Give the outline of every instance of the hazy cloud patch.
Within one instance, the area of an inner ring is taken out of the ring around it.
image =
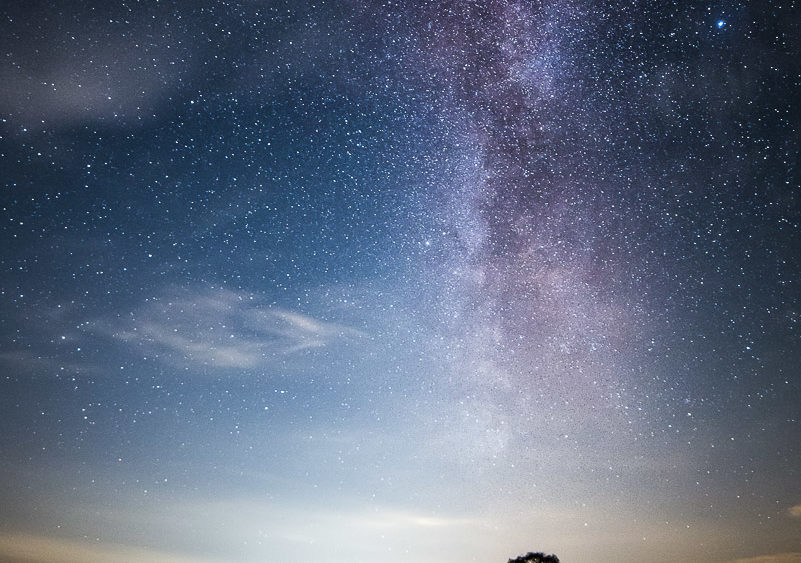
[[[0,92],[0,109],[14,125],[23,131],[55,126],[61,127],[94,122],[134,124],[152,118],[154,111],[170,101],[170,97],[180,90],[183,82],[199,64],[193,30],[186,29],[175,15],[156,7],[126,13],[123,18],[112,8],[106,8],[98,14],[82,15],[78,8],[69,15],[64,15],[60,25],[47,25],[48,13],[18,15],[17,27],[26,25],[26,18],[39,17],[40,25],[30,27],[26,33],[8,34],[8,55],[0,66],[0,78],[5,86]],[[69,21],[83,17],[82,26]]]
[[[801,563],[801,553],[797,552],[790,552],[788,553],[783,553],[771,555],[765,555],[749,558],[736,559],[728,563]]]
[[[212,560],[189,557],[157,551],[142,547],[123,545],[94,543],[39,535],[16,533],[18,534],[0,534],[0,558],[4,561],[14,561],[36,563],[107,563],[111,561],[118,563],[212,563]]]
[[[321,320],[301,313],[262,303],[253,295],[221,289],[195,292],[185,291],[175,295],[152,299],[132,314],[132,320],[122,329],[109,328],[115,338],[142,349],[153,357],[162,358],[185,365],[225,368],[257,368],[285,355],[339,344],[352,343],[365,336],[364,332],[345,325]]]

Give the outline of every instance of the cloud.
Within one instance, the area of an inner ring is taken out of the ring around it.
[[[730,563],[801,563],[801,553],[797,552],[791,552],[787,553],[783,553],[771,555],[764,555],[755,557],[732,560]]]
[[[801,504],[800,504],[793,506],[788,509],[788,514],[792,517],[794,517],[801,518]]]
[[[89,504],[73,505],[65,509],[65,522],[59,532],[69,539],[48,536],[43,533],[0,535],[0,562],[80,563],[121,562],[210,563],[214,561],[296,561],[319,560],[321,548],[326,550],[324,560],[328,563],[346,563],[380,560],[390,563],[433,563],[441,560],[443,545],[465,557],[491,549],[493,542],[481,541],[497,536],[504,527],[481,515],[476,516],[437,512],[427,509],[384,505],[333,496],[275,501],[253,493],[247,498],[219,495],[219,499],[164,496],[155,505],[123,495],[110,505]],[[86,538],[103,537],[103,543]],[[498,557],[479,557],[492,562]]]
[[[324,504],[286,504],[238,499],[225,501],[192,503],[177,508],[173,521],[193,530],[208,529],[210,534],[217,534],[227,546],[237,546],[248,540],[250,560],[312,560],[318,557],[320,547],[327,550],[325,560],[333,563],[377,560],[400,563],[409,561],[430,562],[440,560],[433,555],[440,553],[443,545],[462,551],[463,555],[484,549],[480,540],[498,533],[492,522],[485,518],[445,514],[435,514],[425,511],[353,502],[328,498]]]
[[[34,563],[105,563],[112,561],[119,563],[211,563],[212,560],[189,557],[134,546],[94,543],[37,535],[16,533],[18,534],[0,534],[0,558],[4,561]]]
[[[127,15],[124,22],[116,21],[113,7],[103,12],[104,17],[87,17],[79,27],[69,20],[58,26],[45,24],[28,27],[39,31],[10,37],[9,55],[0,68],[0,78],[5,86],[0,93],[0,109],[16,127],[68,126],[95,121],[136,123],[151,118],[155,109],[166,103],[198,65],[195,43],[191,31],[186,31],[184,25],[170,25],[175,16],[159,9],[139,10]],[[16,15],[20,25],[36,19],[47,21],[47,15],[29,11]]]
[[[286,355],[329,346],[335,343],[351,343],[365,336],[363,332],[345,325],[324,321],[293,311],[260,303],[254,296],[244,293],[218,289],[219,290],[185,291],[169,296],[152,299],[132,314],[132,322],[122,329],[107,323],[107,330],[117,339],[142,349],[149,355],[183,365],[243,369],[260,367]]]

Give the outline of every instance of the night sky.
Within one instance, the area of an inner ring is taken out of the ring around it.
[[[527,0],[100,2],[17,1],[0,9],[0,561],[47,563],[301,563],[500,563],[527,551],[555,552],[564,563],[799,563],[801,557],[801,8],[796,2]]]

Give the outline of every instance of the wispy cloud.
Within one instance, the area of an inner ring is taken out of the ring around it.
[[[790,552],[788,553],[784,553],[769,555],[765,555],[749,558],[737,559],[730,562],[731,563],[801,563],[801,553],[797,552]]]
[[[494,536],[497,532],[491,521],[466,515],[436,514],[410,509],[338,501],[328,498],[333,504],[324,507],[312,504],[287,505],[238,499],[228,501],[185,505],[175,512],[181,515],[181,523],[197,530],[218,522],[220,528],[228,531],[225,541],[230,545],[240,545],[245,538],[260,538],[262,545],[253,544],[249,554],[252,560],[265,560],[268,548],[271,560],[305,560],[319,557],[319,548],[327,549],[325,560],[335,563],[381,559],[393,563],[417,561],[426,563],[441,560],[442,544],[463,552],[463,556],[483,549],[477,539]]]
[[[321,320],[298,312],[264,304],[252,295],[226,290],[185,291],[151,300],[136,311],[124,328],[107,324],[108,331],[118,339],[131,345],[140,347],[149,355],[186,365],[226,368],[254,368],[286,355],[339,343],[351,343],[365,336],[363,332],[345,325]]]
[[[0,74],[4,87],[0,93],[0,108],[12,124],[32,130],[42,124],[52,126],[71,126],[89,121],[122,122],[135,124],[147,119],[181,87],[181,79],[191,74],[199,63],[197,46],[184,26],[170,25],[171,14],[164,12],[157,17],[144,17],[134,14],[127,23],[128,33],[113,34],[114,23],[108,18],[97,18],[96,22],[80,30],[42,27],[42,37],[24,35],[22,39],[9,38],[11,52],[15,53],[15,64],[1,65]],[[142,65],[142,39],[145,35],[152,38],[147,47],[152,65]],[[98,44],[90,38],[97,35],[108,36],[108,40]],[[166,73],[156,62],[169,66],[172,72]],[[57,47],[64,41],[72,46],[68,49]],[[29,47],[31,40],[38,46],[35,50]]]
[[[134,546],[96,543],[28,534],[0,534],[0,558],[4,561],[23,561],[33,563],[105,563],[112,561],[119,563],[212,563],[212,560],[178,555]]]
[[[490,545],[481,540],[496,537],[504,527],[483,516],[434,512],[424,509],[375,504],[328,496],[305,501],[279,502],[252,494],[252,498],[230,497],[223,500],[164,496],[156,506],[122,496],[117,506],[81,505],[66,508],[66,514],[72,515],[59,531],[61,538],[44,533],[0,534],[0,561],[29,561],[39,563],[161,562],[170,563],[211,563],[215,561],[301,561],[322,559],[331,563],[381,560],[390,563],[433,563],[441,560],[443,545],[454,552],[454,560],[477,554],[485,555]],[[103,537],[105,542],[84,540],[88,538]],[[481,560],[493,561],[499,558],[481,556]]]

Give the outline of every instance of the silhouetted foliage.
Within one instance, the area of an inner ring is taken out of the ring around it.
[[[513,559],[509,559],[508,563],[560,563],[559,558],[555,555],[546,555],[541,552],[530,552],[525,555]]]

